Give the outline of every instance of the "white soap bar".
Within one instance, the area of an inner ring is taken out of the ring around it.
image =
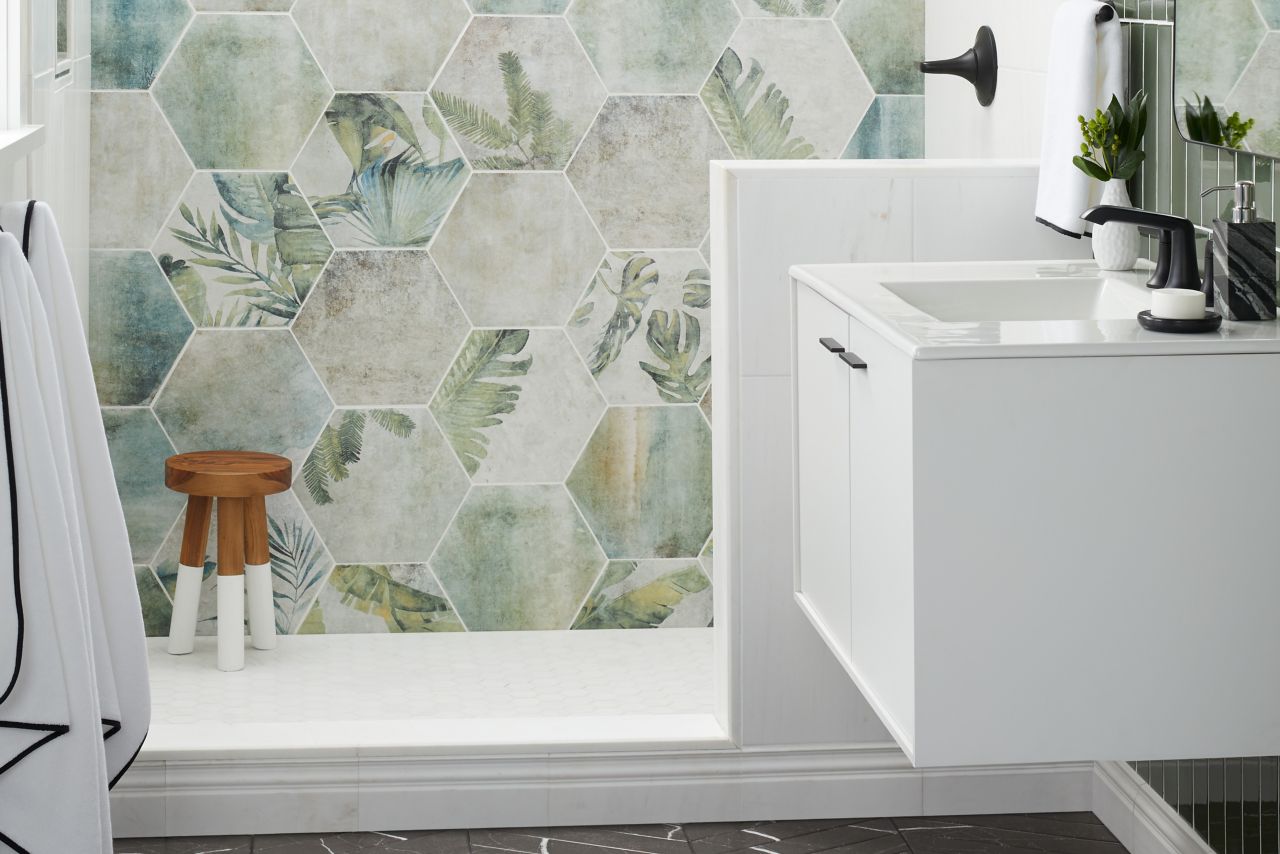
[[[1151,314],[1157,318],[1196,320],[1204,318],[1206,305],[1204,294],[1198,290],[1175,288],[1164,288],[1152,291]]]

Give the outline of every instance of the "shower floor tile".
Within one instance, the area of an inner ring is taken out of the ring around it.
[[[271,651],[246,650],[246,668],[229,674],[216,669],[215,638],[198,638],[192,655],[168,656],[163,638],[149,640],[153,707],[152,727],[141,760],[192,758],[210,755],[335,755],[401,753],[416,747],[438,751],[564,744],[638,747],[650,744],[727,746],[725,735],[714,719],[712,629],[664,629],[651,631],[506,632],[442,634],[287,636]]]

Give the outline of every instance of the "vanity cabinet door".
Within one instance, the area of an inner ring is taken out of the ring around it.
[[[849,527],[850,495],[849,464],[849,366],[840,358],[848,339],[850,318],[842,311],[806,287],[796,289],[796,433],[798,550],[796,587],[797,598],[830,647],[847,663],[850,653],[850,550]]]

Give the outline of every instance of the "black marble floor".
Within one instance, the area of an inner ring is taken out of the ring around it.
[[[489,830],[279,835],[133,840],[117,840],[115,854],[360,854],[379,851],[388,854],[693,854],[979,854],[984,851],[1017,854],[1126,854],[1125,850],[1094,815],[1088,812],[917,818],[838,819],[800,821]]]

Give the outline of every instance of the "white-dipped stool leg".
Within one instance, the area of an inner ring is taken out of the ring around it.
[[[202,580],[204,571],[203,567],[180,565],[177,580],[172,611],[167,650],[170,654],[179,655],[192,653]]]
[[[265,650],[275,649],[277,642],[275,628],[271,564],[246,564],[245,573],[248,596],[249,622],[253,645],[256,649]]]
[[[225,671],[237,671],[244,668],[244,611],[245,579],[243,575],[219,575],[217,580],[218,584],[218,618],[217,627],[218,669]]]

